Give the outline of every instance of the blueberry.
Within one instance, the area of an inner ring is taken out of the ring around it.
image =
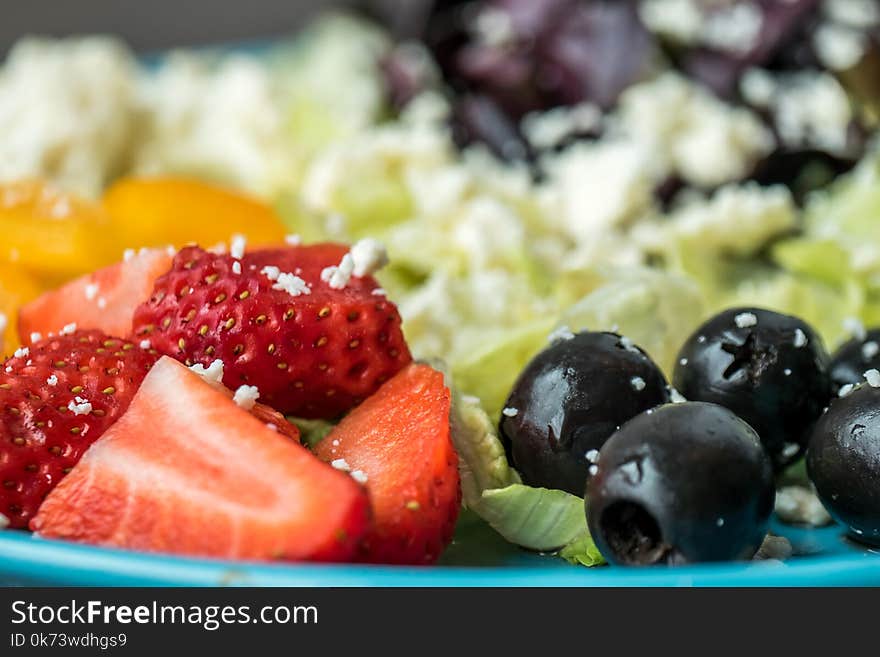
[[[673,378],[675,387],[688,400],[712,402],[729,408],[756,429],[778,472],[794,461],[804,452],[809,431],[830,399],[830,381],[828,375],[828,357],[820,337],[809,325],[797,318],[766,310],[751,308],[738,308],[725,311],[708,320],[690,337],[680,351]]]
[[[754,430],[732,412],[720,406],[699,401],[667,405],[642,414],[627,423],[609,439],[601,451],[596,471],[587,484],[586,504],[588,524],[597,546],[609,562],[623,565],[674,564],[752,558],[766,535],[775,495],[771,463]]]
[[[592,461],[608,437],[622,424],[643,411],[667,402],[669,398],[667,383],[661,371],[649,357],[626,339],[612,333],[582,332],[556,341],[532,360],[518,378],[508,399],[500,424],[500,432],[513,465],[520,473],[525,484],[535,486],[561,489],[582,496]]]
[[[834,400],[827,411],[816,424],[811,435],[807,456],[807,471],[823,504],[834,519],[848,528],[849,534],[856,540],[880,547],[880,432],[880,388],[862,385],[845,397]]]
[[[880,327],[867,332],[863,338],[859,336],[845,343],[833,354],[829,370],[832,387],[832,392],[835,396],[843,386],[850,384],[854,385],[864,382],[863,373],[871,369],[880,369]]]

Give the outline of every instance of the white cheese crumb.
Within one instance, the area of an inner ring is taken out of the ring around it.
[[[52,374],[52,375],[48,377],[46,381],[47,385],[54,387],[58,384],[58,377],[54,374]]]
[[[265,426],[269,429],[273,431],[278,431],[278,427],[276,424],[272,423],[265,423],[267,424]]]
[[[831,518],[814,492],[803,486],[784,486],[777,491],[775,502],[775,512],[783,522],[795,524],[804,524],[817,527],[830,524]]]
[[[784,375],[787,376],[791,376],[792,372],[793,371],[789,368],[785,368],[784,371]]]
[[[95,299],[99,290],[99,285],[96,283],[90,283],[85,286],[84,290],[85,298],[90,301]]]
[[[296,234],[289,234],[285,236],[285,243],[292,246],[296,246],[301,244],[302,242],[300,235]]]
[[[331,444],[334,447],[338,447],[340,443],[341,442],[337,439],[334,439]]]
[[[344,458],[334,459],[336,460],[331,461],[331,466],[336,469],[345,472],[350,472],[351,470],[350,466]]]
[[[388,264],[389,260],[385,246],[377,240],[370,238],[366,238],[360,240],[353,245],[350,250],[350,255],[353,262],[353,274],[357,277],[362,277],[374,274]]]
[[[590,449],[592,450],[587,451],[585,455],[586,459],[591,463],[596,463],[598,459],[599,455],[599,451],[595,449]]]
[[[547,339],[550,344],[553,344],[561,341],[574,339],[575,335],[566,324],[555,329],[549,334]]]
[[[92,412],[93,408],[91,403],[77,395],[74,400],[70,401],[67,408],[74,413],[75,416],[83,415],[87,415]]]
[[[292,296],[309,295],[311,291],[306,282],[301,278],[291,273],[282,273],[278,276],[277,281],[271,288],[275,290],[285,291]]]
[[[281,273],[280,269],[276,266],[266,265],[268,266],[264,266],[260,273],[266,276],[269,280],[273,281],[277,281]]]
[[[873,388],[880,388],[880,370],[876,369],[871,369],[863,373],[864,377],[869,385]]]
[[[366,484],[368,480],[368,476],[364,471],[360,470],[355,470],[351,472],[351,477],[357,482],[362,485]]]
[[[145,339],[141,341],[140,341],[139,345],[141,349],[147,350],[151,349],[151,344],[150,340],[146,339]]]
[[[136,251],[131,248],[126,248],[123,253],[123,261],[127,262],[133,259],[136,255]]]
[[[521,122],[522,131],[526,138],[533,147],[540,150],[552,149],[562,144],[569,138],[576,135],[593,131],[600,126],[602,119],[602,113],[599,107],[590,103],[582,103],[572,107],[559,107],[541,112],[533,112],[526,115]]]
[[[256,386],[242,385],[236,391],[234,395],[233,400],[238,406],[248,411],[252,409],[260,395],[258,388]]]
[[[330,266],[323,269],[320,275],[322,281],[327,282],[330,288],[339,290],[343,289],[347,286],[354,271],[355,267],[354,259],[350,253],[346,253],[338,266]]]
[[[880,345],[875,341],[871,341],[865,343],[862,347],[861,353],[864,360],[868,361],[872,359],[880,353]]]
[[[842,398],[846,397],[851,394],[856,387],[854,384],[846,384],[841,387],[838,393],[838,398]]]
[[[863,323],[858,318],[852,317],[848,317],[843,320],[843,328],[852,336],[858,340],[863,341],[867,338],[867,333]]]
[[[29,347],[20,347],[13,353],[14,357],[19,358],[26,358],[29,354]]]
[[[646,384],[643,378],[638,376],[634,376],[630,381],[632,388],[637,391],[641,391],[645,389]]]
[[[790,458],[795,456],[800,450],[800,446],[796,443],[785,443],[785,444],[781,453],[784,458]]]
[[[716,520],[716,526],[720,528],[721,526],[722,528],[725,523],[725,522],[724,518],[720,517]]]
[[[678,390],[673,387],[669,387],[670,401],[673,403],[684,403],[688,401]]]
[[[621,336],[619,342],[620,346],[624,348],[626,351],[637,354],[641,354],[641,352],[635,345],[629,337]]]
[[[689,361],[687,358],[682,358],[679,360],[679,364],[682,366],[687,366],[687,365]]]
[[[222,385],[222,381],[224,374],[224,364],[222,360],[216,359],[206,368],[200,364],[195,364],[189,368],[192,372],[198,375],[208,383],[215,387]]]
[[[591,475],[595,475],[598,471],[598,466],[596,465],[590,465],[588,469],[589,474]]]
[[[808,339],[804,331],[799,328],[795,330],[794,343],[795,348],[801,348],[805,347],[808,343]]]
[[[820,61],[825,67],[833,71],[845,71],[858,64],[868,49],[869,41],[865,34],[852,28],[830,23],[826,23],[818,27],[815,31],[812,38],[814,50]]]
[[[736,315],[734,319],[735,323],[738,328],[747,328],[756,326],[758,322],[756,315],[750,312],[744,312]]]
[[[232,272],[237,275],[240,275],[242,271],[241,265],[241,261],[235,260],[232,265],[231,268]]]
[[[11,373],[13,372],[13,368],[10,366],[6,366],[5,371],[7,373]]]
[[[516,408],[507,407],[503,409],[502,414],[506,417],[512,418],[517,416],[519,412]]]
[[[387,296],[387,293],[385,289],[381,288],[376,288],[372,290],[371,294],[375,296]]]
[[[60,336],[70,335],[74,333],[77,329],[77,323],[71,323],[64,326],[59,333]]]
[[[229,253],[235,259],[241,259],[244,255],[247,242],[244,236],[237,234],[232,237]]]
[[[471,405],[479,405],[481,402],[480,398],[472,395],[461,395],[461,401],[466,404]]]
[[[30,337],[30,342],[33,343],[39,342],[42,338],[43,337],[41,333],[37,332],[32,332],[29,337]]]

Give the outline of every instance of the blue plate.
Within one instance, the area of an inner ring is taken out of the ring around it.
[[[751,562],[672,568],[659,567],[631,568],[602,567],[590,569],[572,566],[555,557],[528,553],[509,545],[474,515],[463,515],[454,542],[437,567],[404,568],[355,565],[277,565],[184,558],[113,550],[35,538],[20,531],[0,531],[0,585],[170,586],[550,586],[880,586],[880,556],[846,540],[838,526],[812,530],[775,525],[772,530],[789,538],[797,556],[785,562]]]

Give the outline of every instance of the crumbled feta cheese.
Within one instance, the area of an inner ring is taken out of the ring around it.
[[[57,385],[58,383],[58,379],[57,375],[53,374],[47,378],[46,382],[48,386],[52,386],[53,387]]]
[[[376,288],[372,290],[371,294],[374,296],[387,296],[387,291],[382,288]]]
[[[233,236],[230,244],[230,248],[229,252],[232,258],[236,259],[240,259],[244,256],[247,242],[245,236],[238,234]]]
[[[99,289],[99,285],[96,283],[90,283],[85,286],[84,290],[85,298],[90,301],[95,299],[98,293]]]
[[[519,412],[518,409],[514,408],[507,407],[503,409],[502,414],[506,417],[512,418],[517,416]]]
[[[853,391],[857,387],[853,384],[846,384],[841,387],[838,393],[838,397],[843,398],[849,396]]]
[[[232,272],[236,275],[240,275],[242,271],[241,263],[239,260],[235,260],[232,265],[231,268]]]
[[[250,410],[255,406],[256,402],[260,395],[258,388],[256,386],[246,385],[242,385],[235,391],[233,400],[237,405],[245,410]]]
[[[802,348],[808,345],[808,339],[806,335],[802,329],[799,328],[795,330],[794,340],[793,345],[794,343],[795,348]]]
[[[774,120],[783,143],[790,147],[817,147],[832,153],[844,152],[848,147],[850,125],[853,117],[851,102],[845,90],[833,75],[826,73],[805,72],[792,74],[782,78],[772,105]]]
[[[147,350],[151,349],[152,345],[151,346],[151,341],[147,339],[145,339],[140,341],[139,345],[141,349]]]
[[[17,358],[26,358],[29,354],[29,347],[20,347],[16,349],[13,355]]]
[[[625,336],[621,336],[619,340],[619,345],[627,351],[631,353],[639,354],[643,353],[636,346],[631,339]]]
[[[632,388],[637,391],[641,391],[645,389],[646,383],[642,377],[636,376],[630,380]]]
[[[568,138],[592,131],[599,127],[602,119],[602,113],[599,107],[591,103],[582,103],[572,107],[558,107],[542,112],[534,112],[525,116],[521,125],[523,133],[531,145],[540,151],[554,148],[565,142]]]
[[[278,277],[276,282],[271,289],[283,291],[295,297],[303,294],[308,295],[311,291],[307,284],[302,278],[290,273],[281,273]]]
[[[271,281],[277,281],[281,273],[280,269],[276,266],[264,266],[260,273],[264,275]]]
[[[75,416],[86,415],[92,412],[93,408],[91,403],[84,399],[78,396],[76,396],[74,400],[70,401],[67,408],[74,413]]]
[[[276,424],[272,423],[265,423],[267,424],[265,426],[269,429],[273,431],[278,431],[278,427]]]
[[[845,71],[852,68],[859,63],[869,47],[869,40],[866,34],[852,28],[831,23],[819,25],[815,31],[812,38],[815,53],[822,64],[827,68],[833,71]]]
[[[490,47],[499,48],[510,44],[517,36],[516,29],[510,14],[506,11],[490,5],[482,8],[476,16],[473,25],[474,36],[483,44]]]
[[[843,320],[843,328],[852,336],[858,340],[863,341],[867,338],[867,332],[863,323],[858,318],[852,317],[848,317]]]
[[[598,471],[598,466],[594,464],[589,466],[588,471],[590,475],[595,475]]]
[[[737,327],[742,329],[756,326],[758,322],[756,315],[750,312],[744,312],[735,316],[734,320]]]
[[[690,45],[698,43],[703,29],[704,16],[698,3],[694,0],[643,0],[639,5],[639,15],[645,26],[655,33],[674,40],[684,45]]]
[[[869,29],[880,24],[880,7],[875,0],[824,0],[822,7],[823,12],[833,21],[858,29]]]
[[[131,248],[126,248],[123,252],[123,261],[127,262],[133,259],[136,255],[136,251]]]
[[[348,284],[355,268],[353,256],[347,252],[343,257],[339,265],[335,266],[330,266],[323,269],[320,275],[322,281],[326,282],[333,289],[344,289]]]
[[[701,41],[706,46],[728,52],[744,55],[753,49],[761,32],[764,22],[764,16],[761,8],[752,3],[744,2],[738,2],[707,13],[704,23]]]
[[[219,359],[215,359],[207,368],[200,364],[195,364],[189,368],[192,372],[200,376],[208,383],[216,387],[222,385],[224,373],[224,365],[223,361]]]
[[[70,335],[75,332],[76,332],[77,328],[77,323],[71,323],[66,325],[60,330],[59,335],[63,336]]]
[[[673,387],[669,387],[670,399],[671,403],[684,403],[688,401],[677,389]]]
[[[357,277],[362,277],[374,274],[388,264],[389,260],[385,246],[377,240],[369,238],[359,240],[350,248],[350,255],[353,262],[353,275]]]
[[[285,243],[292,246],[299,246],[302,242],[300,235],[296,234],[289,234],[285,236]]]
[[[868,361],[872,359],[880,353],[880,345],[875,341],[870,341],[864,343],[861,350],[862,356],[865,361]]]
[[[563,325],[553,330],[549,335],[547,339],[548,343],[553,344],[562,341],[574,339],[575,335],[567,325]]]
[[[784,371],[784,375],[787,376],[791,376],[792,372],[793,371],[789,368],[785,368]]]
[[[596,463],[599,457],[599,451],[595,449],[592,449],[586,452],[585,456],[588,462],[592,463]]]
[[[481,402],[480,398],[472,395],[461,395],[461,401],[466,404],[471,405],[479,405]]]
[[[813,491],[803,486],[784,486],[777,490],[775,502],[775,512],[783,522],[794,524],[804,524],[817,527],[830,524],[832,520],[820,501]]]
[[[689,361],[687,358],[682,358],[679,360],[679,364],[682,366],[687,366]]]
[[[720,528],[724,526],[725,522],[724,518],[720,517],[716,519],[716,526]]]
[[[880,370],[876,369],[871,369],[863,373],[864,377],[869,385],[873,388],[880,388]]]
[[[783,457],[787,459],[795,456],[800,450],[800,446],[796,443],[785,443],[781,453]]]
[[[351,472],[351,477],[357,482],[362,485],[366,484],[368,480],[368,476],[364,471],[360,470],[355,470]]]
[[[340,458],[331,461],[331,466],[336,469],[345,472],[350,472],[351,469],[350,466],[344,458]]]
[[[5,372],[7,373],[11,373],[14,371],[12,367],[10,366],[6,366],[5,368]]]
[[[29,337],[30,337],[30,342],[33,343],[39,342],[42,338],[43,337],[41,333],[37,332],[32,332]]]

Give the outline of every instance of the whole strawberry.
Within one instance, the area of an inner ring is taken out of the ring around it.
[[[243,384],[257,387],[261,401],[284,413],[307,418],[335,418],[363,400],[412,360],[401,331],[401,320],[395,305],[388,301],[369,272],[377,259],[361,244],[351,248],[326,244],[283,248],[230,255],[209,253],[197,247],[186,248],[177,255],[171,271],[157,280],[152,298],[136,311],[132,328],[137,339],[149,339],[154,348],[183,362],[206,366],[218,358],[224,363],[223,383],[233,391]]]
[[[143,379],[158,357],[155,350],[146,349],[127,341],[109,337],[98,331],[73,332],[41,340],[30,347],[19,349],[0,370],[0,511],[14,528],[25,527],[45,497],[79,460],[85,451],[126,409]]]

